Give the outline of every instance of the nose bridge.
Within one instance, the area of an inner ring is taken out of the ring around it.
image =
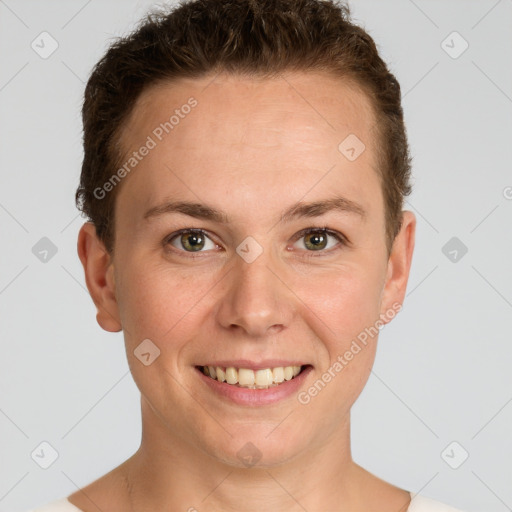
[[[275,275],[280,273],[275,270],[276,265],[272,257],[271,251],[264,251],[253,260],[246,258],[243,252],[234,255],[233,267],[221,300],[218,319],[224,328],[233,329],[237,328],[242,329],[247,336],[256,337],[268,335],[270,331],[281,329],[289,325],[292,315],[293,304],[282,281]],[[239,250],[244,248],[242,243]]]

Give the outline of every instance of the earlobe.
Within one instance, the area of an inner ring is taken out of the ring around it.
[[[402,226],[394,241],[392,250],[388,261],[387,274],[385,283],[382,294],[381,307],[381,316],[387,316],[386,313],[391,309],[396,309],[397,304],[403,305],[411,265],[415,242],[416,217],[412,211],[402,211]]]
[[[97,237],[96,228],[92,222],[86,222],[81,228],[78,236],[77,249],[79,257],[84,269],[86,284],[97,310],[96,318],[99,325],[105,330],[111,332],[118,332],[122,330],[117,302],[115,292],[115,284],[113,276],[113,265],[110,254],[107,251],[102,241]]]

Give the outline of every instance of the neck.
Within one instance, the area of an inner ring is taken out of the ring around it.
[[[227,464],[213,457],[185,439],[174,436],[143,400],[143,424],[141,447],[125,464],[125,472],[133,511],[167,509],[204,512],[216,510],[231,511],[261,512],[262,508],[269,508],[274,511],[307,510],[359,510],[364,486],[368,483],[368,473],[352,461],[350,447],[350,416],[346,417],[342,425],[321,443],[279,464],[266,467],[240,467]]]

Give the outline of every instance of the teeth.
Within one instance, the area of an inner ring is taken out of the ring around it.
[[[288,381],[292,379],[294,371],[293,367],[292,367],[289,366],[284,368],[284,377],[286,381]]]
[[[203,373],[220,382],[227,382],[228,384],[255,389],[257,388],[262,389],[275,386],[285,381],[289,381],[300,373],[302,366],[291,366],[262,369],[254,371],[250,369],[230,367],[225,368],[209,366],[203,366]]]
[[[277,367],[272,370],[273,374],[273,381],[276,383],[282,383],[284,380],[284,368],[282,367]]]
[[[228,367],[227,369],[226,367],[226,382],[229,384],[237,384],[238,380],[238,374],[236,368],[232,367]]]
[[[253,386],[255,382],[255,378],[254,371],[249,369],[245,369],[241,368],[238,372],[238,383],[242,386],[248,387],[249,386]]]
[[[272,370],[270,369],[261,369],[263,370],[258,370],[254,373],[255,377],[255,382],[257,386],[268,386],[273,383],[273,377]]]
[[[226,373],[222,368],[218,367],[216,368],[217,380],[220,382],[222,382],[226,381]]]

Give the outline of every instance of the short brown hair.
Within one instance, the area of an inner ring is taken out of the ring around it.
[[[411,193],[410,176],[411,164],[403,116],[399,83],[380,57],[374,41],[365,30],[351,22],[349,6],[329,0],[193,0],[179,5],[170,10],[153,11],[142,20],[134,32],[115,41],[94,68],[86,86],[82,111],[84,154],[80,183],[76,193],[76,206],[94,223],[98,236],[111,254],[114,246],[114,210],[117,187],[100,200],[94,192],[112,176],[121,162],[120,133],[139,96],[148,86],[167,79],[198,78],[212,72],[241,73],[256,76],[274,76],[285,70],[308,71],[324,71],[348,79],[361,87],[371,101],[377,123],[377,159],[385,206],[386,242],[389,256],[393,242],[401,227],[403,198]]]

